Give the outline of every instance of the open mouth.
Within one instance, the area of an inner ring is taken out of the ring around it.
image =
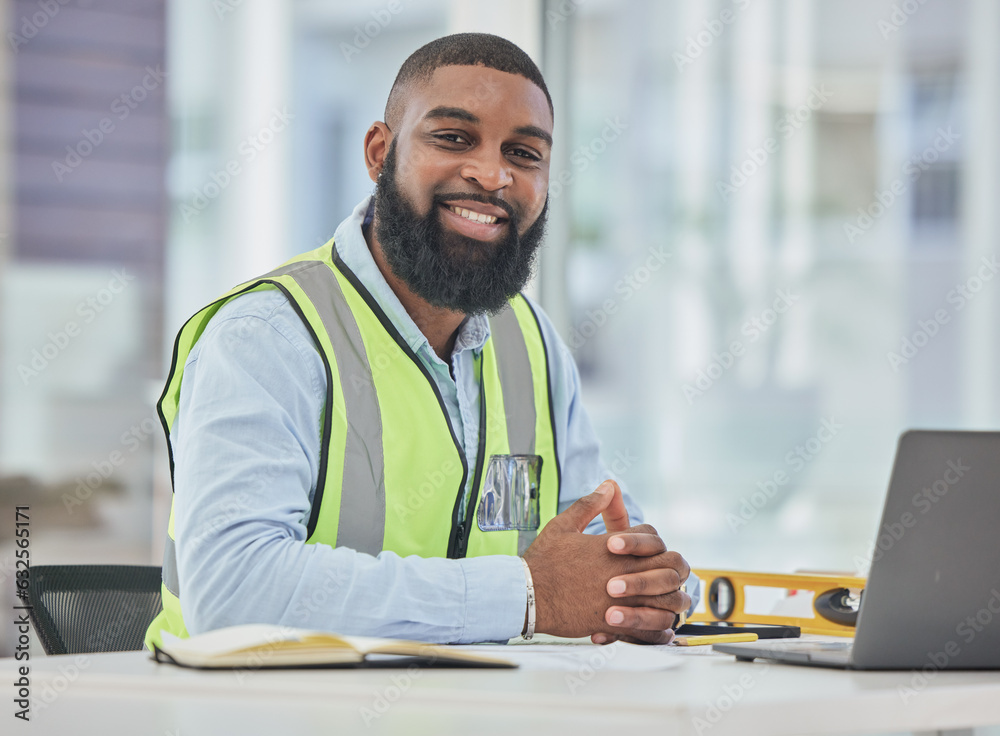
[[[495,216],[474,212],[470,210],[450,205],[445,205],[448,209],[456,214],[461,216],[474,222],[478,222],[484,224],[493,224],[497,222],[499,218]]]
[[[510,220],[505,210],[495,206],[467,200],[459,200],[458,203],[440,203],[444,222],[449,228],[474,239],[486,241],[493,240],[500,236]]]

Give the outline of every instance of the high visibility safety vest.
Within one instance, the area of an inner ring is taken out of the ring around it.
[[[540,528],[557,514],[560,482],[547,351],[535,312],[523,296],[515,296],[501,312],[490,318],[491,335],[476,362],[480,378],[479,444],[475,468],[470,466],[439,391],[429,373],[364,286],[340,258],[332,240],[320,248],[298,256],[272,272],[237,287],[190,318],[177,335],[170,374],[157,408],[169,442],[171,475],[175,466],[169,437],[178,409],[186,358],[212,318],[227,301],[249,291],[277,289],[284,293],[310,332],[325,366],[327,389],[322,418],[321,454],[306,543],[343,546],[374,555],[386,549],[403,556],[460,558],[466,556],[520,554],[537,532],[482,531],[476,522],[476,509],[482,494],[485,462],[493,455],[538,454],[542,459],[538,490]],[[164,630],[186,638],[178,578],[172,505],[163,563],[162,610],[147,629],[146,644],[151,650]],[[462,520],[457,519],[469,474],[474,480]]]

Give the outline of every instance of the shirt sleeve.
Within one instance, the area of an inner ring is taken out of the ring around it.
[[[170,433],[175,462],[175,531],[180,589],[185,621],[190,634],[243,623],[259,622],[352,634],[459,643],[506,639],[520,635],[526,604],[524,568],[517,557],[492,556],[455,560],[381,553],[375,557],[348,548],[306,543],[308,520],[318,472],[321,416],[326,390],[325,368],[304,326],[280,291],[247,293],[224,306],[214,317],[185,363],[178,415]]]
[[[624,501],[632,526],[645,522],[642,511],[628,491],[621,472],[616,473],[606,465],[601,456],[600,444],[582,400],[582,392],[579,371],[568,347],[558,334],[548,317],[535,303],[531,303],[539,322],[548,353],[552,378],[552,400],[557,436],[557,447],[562,478],[558,511],[565,511],[573,502],[595,490],[600,483],[609,478],[614,479],[622,489]],[[692,572],[687,581],[687,590],[692,599],[691,613],[696,608],[700,599],[700,581]],[[602,519],[599,515],[587,526],[586,533],[603,534],[606,530]],[[616,463],[626,470],[632,464],[628,456],[616,458]]]

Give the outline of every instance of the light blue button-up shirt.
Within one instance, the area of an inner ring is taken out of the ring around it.
[[[521,634],[526,608],[526,585],[522,562],[512,555],[457,559],[402,557],[386,550],[375,557],[348,548],[304,543],[318,473],[321,417],[327,388],[322,360],[304,324],[280,291],[249,292],[220,308],[186,360],[178,413],[171,434],[175,463],[174,513],[179,579],[186,625],[191,634],[240,623],[263,622],[343,633],[457,643],[504,640]],[[338,252],[390,318],[435,382],[472,468],[478,449],[479,397],[475,360],[490,333],[486,317],[472,316],[460,328],[449,365],[436,354],[382,276],[371,255],[361,229],[369,203],[366,198],[335,231]],[[599,457],[599,445],[581,400],[579,375],[571,355],[543,312],[534,304],[549,351],[555,425],[562,478],[559,512],[612,476]],[[633,524],[641,523],[641,512],[626,493],[625,501]],[[587,528],[592,534],[605,531],[600,516]]]

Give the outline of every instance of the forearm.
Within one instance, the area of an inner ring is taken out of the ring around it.
[[[215,549],[203,549],[198,558],[181,561],[185,619],[191,634],[228,625],[261,622],[349,634],[459,643],[507,639],[521,634],[526,599],[524,575],[520,561],[513,557],[487,557],[456,560],[399,556],[388,551],[374,557],[345,548],[337,548],[285,538],[261,539],[253,529],[246,529],[247,543],[235,538]]]

